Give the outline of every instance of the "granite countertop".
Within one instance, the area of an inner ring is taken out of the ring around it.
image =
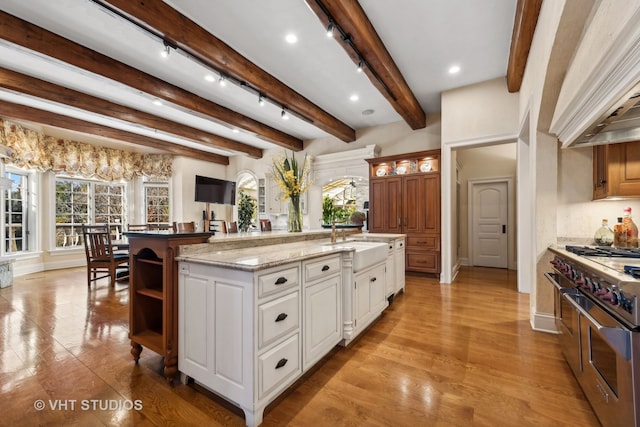
[[[329,239],[318,239],[312,241],[278,244],[275,249],[273,245],[259,246],[241,249],[222,250],[218,251],[212,250],[205,252],[181,253],[175,260],[196,263],[245,271],[255,271],[272,267],[287,263],[305,260],[332,254],[337,254],[347,250],[355,250],[349,247],[349,241],[339,241],[332,244]]]

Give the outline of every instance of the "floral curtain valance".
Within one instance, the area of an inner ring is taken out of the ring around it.
[[[24,167],[44,171],[63,172],[73,175],[79,175],[89,178],[98,178],[106,181],[129,180],[136,176],[142,175],[155,178],[166,179],[172,175],[172,156],[164,154],[143,154],[96,146],[84,143],[48,136],[32,130],[23,128],[21,125],[0,119],[0,143],[9,147],[13,150],[10,162],[19,167]]]

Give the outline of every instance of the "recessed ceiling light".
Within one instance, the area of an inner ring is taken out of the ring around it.
[[[209,74],[208,74],[204,77],[205,79],[205,80],[209,82],[213,82],[215,81],[215,77],[213,75]]]
[[[239,129],[235,128],[231,131],[234,133],[239,133],[240,132]]]
[[[352,94],[349,99],[354,102],[359,100],[359,96],[356,94]]]
[[[374,114],[375,110],[371,109],[367,109],[362,111],[362,115],[366,115],[365,116]]]
[[[162,106],[163,104],[161,100],[159,99],[155,99],[153,102],[154,105],[158,106]]]
[[[297,36],[295,34],[291,33],[290,33],[286,35],[285,39],[289,44],[293,44],[297,42],[298,40]]]
[[[449,73],[450,74],[456,74],[461,71],[461,70],[460,66],[456,65],[454,65],[450,67],[448,71]]]

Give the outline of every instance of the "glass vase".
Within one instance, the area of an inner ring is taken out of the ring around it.
[[[300,196],[291,196],[289,200],[288,217],[288,232],[302,232],[302,212],[300,204]]]

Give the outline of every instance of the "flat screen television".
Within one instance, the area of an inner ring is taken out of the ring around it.
[[[201,176],[196,175],[195,180],[195,201],[208,203],[234,205],[236,197],[236,183],[233,181],[228,181],[220,179]]]

